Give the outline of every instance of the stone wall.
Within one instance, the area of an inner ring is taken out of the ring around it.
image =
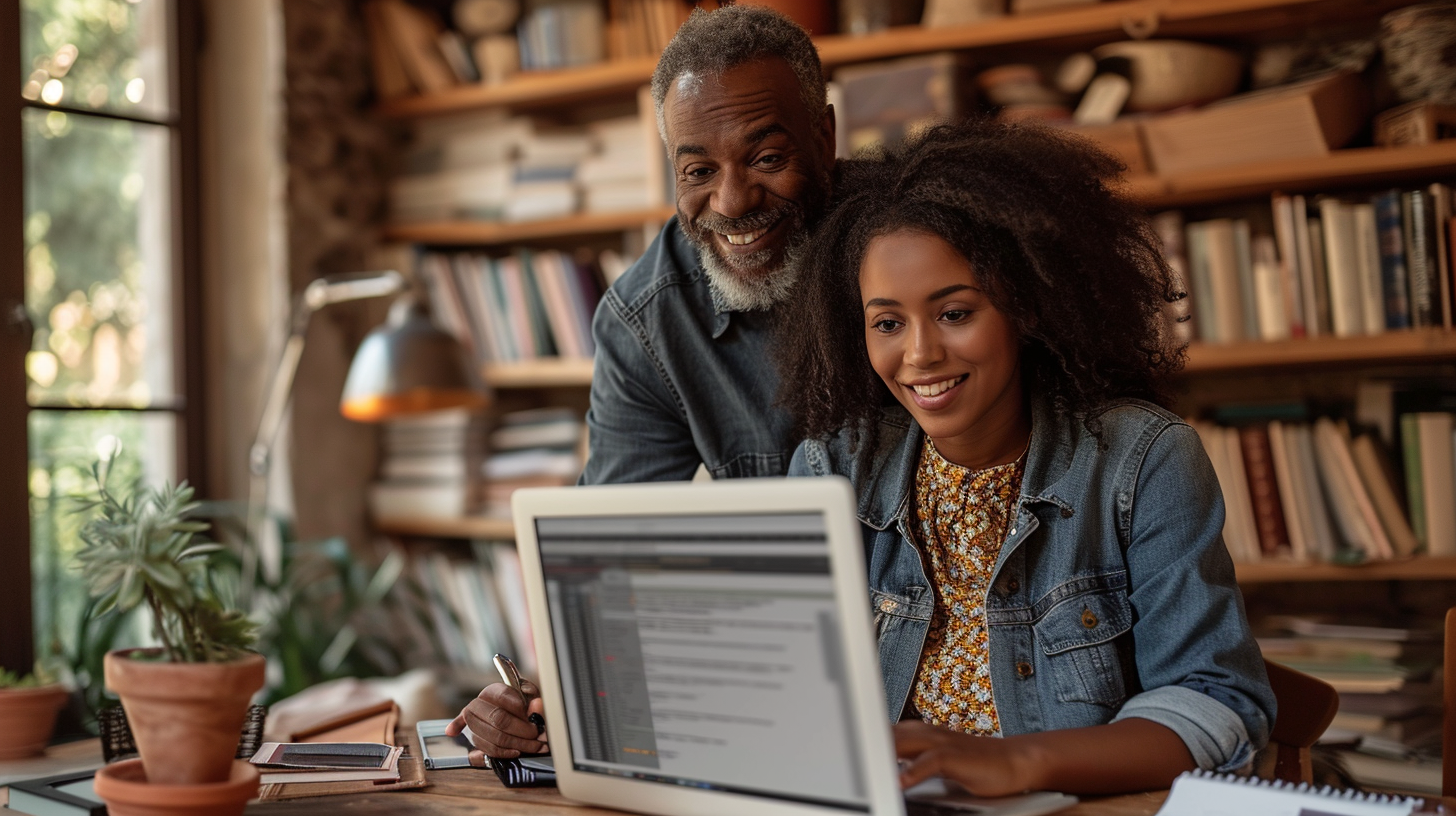
[[[368,111],[372,103],[366,42],[358,3],[350,0],[284,0],[284,11],[287,195],[289,286],[296,293],[318,276],[368,270],[378,247],[378,227],[383,220],[385,185],[395,151],[395,133]],[[357,546],[367,535],[365,492],[375,470],[376,427],[349,422],[339,414],[338,405],[352,354],[367,332],[382,321],[389,303],[381,300],[334,305],[315,314],[294,389],[290,455],[298,537],[304,541],[345,534]]]

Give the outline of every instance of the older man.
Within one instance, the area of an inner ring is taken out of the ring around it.
[[[715,478],[784,475],[796,442],[790,417],[775,405],[777,382],[769,346],[778,309],[796,279],[796,256],[828,199],[836,132],[818,54],[805,31],[782,16],[761,7],[731,6],[708,13],[694,12],[661,55],[651,86],[659,127],[675,172],[678,212],[644,254],[607,292],[593,322],[597,351],[588,422],[591,448],[583,483],[689,480],[701,462]],[[526,699],[501,683],[485,688],[450,725],[452,734],[469,725],[478,749],[503,759],[546,750],[544,731],[527,717],[544,713],[535,685],[525,681]]]
[[[775,310],[795,281],[795,257],[827,199],[834,158],[834,123],[818,56],[806,32],[785,18],[760,7],[732,6],[710,13],[694,13],[662,54],[651,84],[658,122],[676,177],[678,215],[605,296],[593,324],[597,353],[588,420],[591,448],[583,483],[600,483],[690,479],[701,461],[714,478],[783,475],[796,442],[789,417],[773,405],[777,383],[769,352]]]

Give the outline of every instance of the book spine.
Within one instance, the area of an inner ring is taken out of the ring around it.
[[[1409,516],[1415,536],[1422,546],[1426,546],[1428,541],[1426,525],[1425,496],[1422,473],[1420,433],[1416,414],[1403,414],[1400,418],[1402,457],[1406,480],[1406,490]]]
[[[1249,486],[1250,498],[1261,551],[1267,556],[1273,554],[1290,543],[1277,482],[1268,430],[1265,426],[1247,426],[1237,430]]]
[[[1452,278],[1451,248],[1448,228],[1452,213],[1451,188],[1444,183],[1433,183],[1427,191],[1431,205],[1432,219],[1428,225],[1433,238],[1434,267],[1439,285],[1442,325],[1448,329],[1452,328],[1456,315],[1456,306],[1453,301],[1456,291]]]
[[[1190,272],[1192,309],[1195,319],[1194,332],[1199,339],[1205,342],[1215,343],[1221,340],[1218,334],[1210,266],[1206,224],[1202,222],[1188,223],[1186,230]]]
[[[1406,262],[1409,278],[1411,313],[1411,324],[1413,328],[1426,328],[1438,325],[1441,318],[1438,301],[1438,287],[1431,263],[1430,230],[1428,224],[1429,214],[1424,192],[1417,190],[1403,193],[1401,199],[1403,223],[1403,233],[1406,249]]]
[[[1407,267],[1400,198],[1399,192],[1392,190],[1377,196],[1374,201],[1378,229],[1382,287],[1385,312],[1385,325],[1387,329],[1402,329],[1411,327],[1411,310],[1409,296]]]
[[[1381,259],[1378,230],[1374,206],[1366,201],[1352,206],[1352,215],[1361,304],[1361,313],[1364,333],[1372,335],[1382,333],[1386,327],[1381,272]]]
[[[1284,302],[1290,335],[1297,338],[1306,336],[1306,332],[1303,311],[1302,276],[1300,270],[1293,221],[1293,203],[1289,196],[1276,192],[1272,197],[1272,206],[1276,240],[1278,248]]]
[[[1246,339],[1256,339],[1260,337],[1254,270],[1254,263],[1251,232],[1248,219],[1236,219],[1233,223],[1233,233],[1240,302],[1242,314],[1242,337]]]

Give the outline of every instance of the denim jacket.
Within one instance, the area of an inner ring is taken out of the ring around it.
[[[644,254],[606,293],[592,321],[596,350],[588,423],[590,455],[580,482],[587,484],[689,480],[701,461],[714,478],[783,476],[796,443],[789,414],[775,406],[777,375],[771,355],[771,315],[768,311],[730,312],[720,305],[699,264],[697,253],[672,218]]]
[[[1131,400],[1112,403],[1099,412],[1101,440],[1089,433],[1078,418],[1055,414],[1043,401],[1033,405],[1032,436],[1014,516],[997,561],[986,600],[989,657],[994,700],[1004,735],[1091,726],[1137,716],[1163,724],[1182,738],[1200,768],[1228,771],[1244,767],[1267,741],[1276,708],[1259,651],[1249,630],[1230,558],[1221,537],[1224,510],[1216,477],[1195,432],[1178,418],[1153,405]],[[844,475],[857,492],[888,711],[897,720],[909,699],[936,598],[913,536],[913,491],[923,434],[906,412],[895,407],[885,412],[876,449],[852,451],[844,432],[827,442],[807,440],[795,452],[789,475]]]

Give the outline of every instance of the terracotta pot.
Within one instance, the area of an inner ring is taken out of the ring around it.
[[[110,764],[97,771],[94,781],[94,792],[106,803],[109,816],[237,816],[242,813],[248,801],[257,795],[259,788],[259,771],[247,761],[231,761],[229,774],[223,782],[194,785],[172,785],[150,782],[141,760],[132,759]]]
[[[227,781],[251,698],[264,684],[265,659],[256,653],[228,663],[178,663],[133,658],[139,654],[159,654],[160,650],[128,650],[109,652],[104,659],[105,684],[120,697],[141,758],[153,783],[164,785],[195,785]]]
[[[59,710],[64,706],[68,693],[62,686],[53,684],[39,687],[0,689],[0,760],[18,759],[42,753],[49,742]]]

